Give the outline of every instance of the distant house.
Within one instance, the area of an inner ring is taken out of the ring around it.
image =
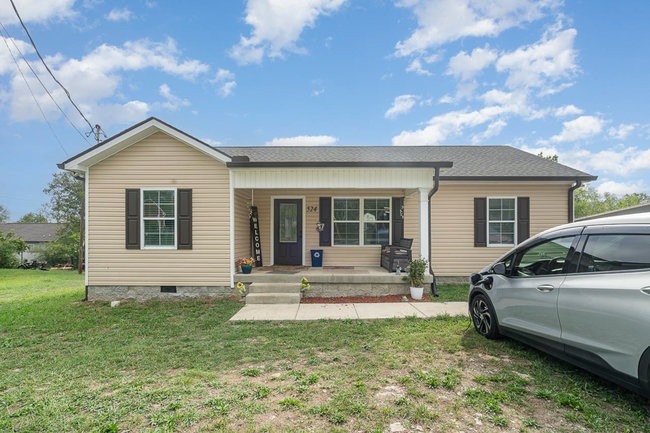
[[[364,267],[379,268],[382,245],[412,239],[412,256],[428,259],[437,277],[466,277],[528,237],[549,228],[573,220],[573,191],[583,183],[597,177],[509,146],[441,146],[213,147],[156,118],[150,118],[59,164],[60,168],[84,175],[86,188],[86,281],[89,299],[136,298],[230,293],[236,279],[249,277],[238,275],[236,259],[254,254],[264,266],[287,267],[274,272],[291,272],[309,266],[311,248],[321,252],[324,271]],[[345,282],[350,287],[359,277],[350,276]],[[344,279],[332,272],[331,281]],[[376,283],[366,278],[362,284]]]
[[[28,249],[20,255],[20,260],[36,260],[38,253],[38,247],[44,245],[57,239],[59,230],[64,225],[59,223],[5,223],[0,225],[0,232],[5,233],[12,233],[17,237],[22,239],[26,242]]]
[[[576,221],[582,221],[589,220],[597,218],[632,214],[650,212],[650,203],[645,203],[637,205],[628,207],[600,213],[579,218],[576,219]]]

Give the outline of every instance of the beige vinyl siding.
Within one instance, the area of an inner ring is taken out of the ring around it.
[[[412,257],[415,258],[419,257],[420,253],[419,244],[420,246],[420,220],[419,197],[419,190],[408,191],[404,201],[404,238],[409,238],[413,239],[412,250]]]
[[[223,286],[230,285],[229,228],[229,172],[224,164],[160,132],[152,135],[91,167],[89,176],[88,231],[88,276],[90,285],[180,285]],[[127,188],[192,188],[193,210],[192,228],[193,246],[191,250],[167,249],[163,250],[147,249],[132,250],[125,248],[125,192]]]
[[[261,234],[264,265],[270,265],[272,256],[271,230],[272,197],[297,198],[304,198],[303,206],[306,211],[303,226],[303,239],[305,243],[305,254],[303,263],[307,266],[311,266],[310,249],[324,249],[324,266],[380,266],[380,246],[341,246],[319,247],[319,233],[316,229],[316,224],[319,219],[319,197],[359,198],[368,197],[391,197],[404,196],[404,190],[372,190],[352,189],[344,190],[322,189],[307,190],[295,189],[274,190],[262,189],[254,189],[254,201],[258,208],[261,227]]]
[[[439,191],[432,198],[431,232],[432,240],[432,263],[435,274],[439,276],[468,276],[496,259],[512,247],[474,247],[474,197],[512,197],[523,196],[530,197],[530,235],[532,236],[547,229],[568,222],[567,192],[570,185],[566,183],[539,182],[535,183],[510,182],[486,183],[468,183],[447,181],[441,183]]]
[[[239,258],[250,257],[251,255],[250,219],[249,211],[251,203],[251,190],[247,189],[237,189],[234,194],[235,198],[235,210],[234,214],[235,222],[235,259]]]

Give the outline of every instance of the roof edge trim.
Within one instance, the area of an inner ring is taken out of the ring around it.
[[[171,125],[154,117],[150,117],[93,146],[57,165],[59,168],[73,171],[78,170],[82,170],[103,160],[158,131],[162,132],[192,147],[201,152],[225,163],[229,163],[233,159],[223,152]]]

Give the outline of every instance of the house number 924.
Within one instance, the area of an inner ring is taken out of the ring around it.
[[[318,212],[318,207],[316,206],[308,206],[307,205],[306,210],[309,213],[313,213]]]

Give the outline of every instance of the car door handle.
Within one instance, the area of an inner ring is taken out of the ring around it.
[[[645,294],[650,295],[650,287],[646,287],[642,289],[641,288],[641,292]]]
[[[537,290],[541,292],[550,292],[554,290],[554,286],[549,284],[545,284],[537,286]]]

